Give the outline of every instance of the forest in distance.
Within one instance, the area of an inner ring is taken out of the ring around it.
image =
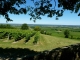
[[[53,24],[28,24],[28,26],[36,26],[49,27],[80,27],[80,25],[65,25]],[[1,24],[9,24],[13,26],[17,26],[17,27],[22,25],[23,24],[11,23],[12,24],[8,23],[0,23]]]

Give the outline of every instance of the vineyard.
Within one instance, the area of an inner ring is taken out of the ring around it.
[[[29,30],[25,30],[13,29],[0,29],[0,39],[4,39],[5,38],[9,40],[14,40],[15,42],[20,40],[23,39],[25,40],[24,43],[28,42],[30,39],[30,38],[34,36],[34,42],[32,43],[36,44],[38,40],[39,36],[39,33],[34,31]]]
[[[73,44],[78,43],[80,42],[79,40],[69,39],[58,37],[48,35],[42,34],[38,31],[31,30],[27,30],[15,29],[0,29],[0,47],[5,48],[28,48],[35,51],[39,51],[50,50],[54,48],[65,46]]]

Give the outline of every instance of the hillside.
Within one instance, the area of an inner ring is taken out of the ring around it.
[[[11,48],[28,48],[32,50],[39,51],[50,50],[55,48],[69,45],[79,43],[80,41],[78,40],[67,39],[65,38],[57,37],[46,35],[40,34],[40,37],[38,42],[36,42],[38,43],[34,45],[33,43],[34,39],[34,36],[30,38],[30,39],[28,42],[24,43],[24,41],[26,40],[22,39],[16,42],[14,42],[14,40],[0,39],[0,47],[7,48],[8,47],[9,48],[13,47]]]

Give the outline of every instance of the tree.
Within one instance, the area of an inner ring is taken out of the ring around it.
[[[43,16],[47,14],[48,17],[53,17],[55,14],[57,20],[59,16],[60,17],[63,16],[64,11],[66,10],[70,10],[72,12],[78,13],[78,16],[80,16],[80,0],[0,0],[0,15],[1,15],[7,19],[7,21],[11,21],[13,20],[9,18],[9,14],[7,13],[15,14],[19,14],[17,15],[22,14],[27,14],[28,11],[30,16],[31,16],[30,21],[32,18],[35,22],[36,19],[41,19],[40,15],[41,16],[42,15]],[[26,3],[27,5],[27,1],[33,2],[34,6],[30,6],[28,5],[27,7]]]
[[[68,38],[70,33],[69,30],[65,30],[64,32],[65,38]]]
[[[25,22],[24,24],[22,24],[21,28],[22,30],[26,30],[30,28],[28,26]]]
[[[7,19],[7,21],[11,21],[13,20],[9,18],[9,14],[8,13],[20,15],[18,14],[24,14],[22,13],[26,14],[26,8],[21,7],[21,5],[25,5],[26,4],[26,0],[0,0],[0,15],[1,15]]]
[[[42,29],[38,26],[35,26],[34,29],[36,31],[40,31]]]

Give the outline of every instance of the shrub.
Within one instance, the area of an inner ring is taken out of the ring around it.
[[[46,32],[46,35],[51,35],[51,33],[50,32]]]
[[[40,31],[42,29],[38,26],[35,26],[34,29],[36,31]]]
[[[25,35],[27,34],[23,33],[21,34],[21,38],[23,38],[27,36]]]
[[[69,30],[65,30],[64,32],[65,38],[68,38],[70,33]]]
[[[41,34],[45,34],[47,32],[43,30],[40,31]]]
[[[80,37],[78,37],[76,38],[80,40]]]
[[[31,37],[35,35],[35,32],[32,32],[34,33],[31,33],[30,37],[31,35]]]

